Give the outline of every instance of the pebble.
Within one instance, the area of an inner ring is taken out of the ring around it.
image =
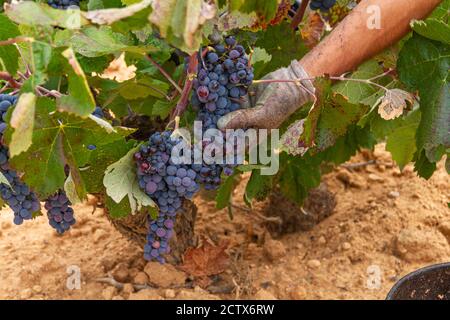
[[[36,286],[33,286],[33,291],[37,293],[41,293],[42,291],[42,287],[38,285],[34,285]]]
[[[172,289],[166,289],[164,292],[164,297],[168,299],[172,299],[175,298],[176,295],[174,290]]]
[[[147,274],[149,282],[159,287],[165,288],[173,286],[184,286],[187,277],[185,273],[176,269],[175,267],[169,264],[161,264],[158,262],[148,262],[143,271]]]
[[[143,272],[138,272],[134,278],[134,283],[137,284],[144,285],[148,283],[148,279],[147,275]]]
[[[325,237],[323,236],[321,236],[320,238],[319,236],[318,243],[322,245],[325,244],[327,243],[325,242],[327,242]]]
[[[117,293],[117,289],[114,287],[111,286],[106,288],[102,291],[102,295],[105,300],[112,300],[112,299]]]
[[[400,193],[397,191],[391,191],[388,193],[388,197],[394,199],[400,197]]]
[[[131,300],[163,300],[163,299],[159,294],[157,290],[153,289],[144,289],[135,293],[131,293],[128,299]]]
[[[310,268],[314,268],[314,269],[319,267],[321,266],[321,262],[319,260],[315,259],[312,259],[307,262],[307,266]]]
[[[305,300],[307,297],[307,292],[305,288],[301,286],[296,286],[289,294],[292,300]]]
[[[120,296],[121,295],[117,295],[113,297],[112,300],[125,300],[124,297]]]
[[[128,283],[124,284],[122,291],[129,294],[134,293],[134,286],[132,284]]]
[[[347,242],[344,242],[342,245],[343,250],[347,250],[351,249],[351,244]]]
[[[284,245],[281,241],[275,240],[270,239],[270,240],[265,241],[264,248],[263,246],[263,251],[266,257],[271,261],[275,261],[285,256],[286,254],[286,249]]]
[[[128,281],[129,279],[129,267],[127,264],[123,263],[120,263],[113,269],[112,274],[113,276],[116,281],[121,282],[123,283]]]
[[[384,180],[385,179],[375,174],[369,174],[368,176],[368,180],[372,182],[383,182]]]

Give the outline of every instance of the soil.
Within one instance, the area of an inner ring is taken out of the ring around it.
[[[147,264],[142,257],[142,249],[121,235],[109,222],[102,209],[86,204],[74,206],[78,222],[68,234],[59,237],[48,225],[45,216],[18,227],[12,225],[12,213],[5,209],[0,212],[0,299],[272,299],[383,299],[396,281],[406,274],[421,267],[450,260],[450,183],[443,164],[429,181],[418,178],[409,165],[401,173],[384,149],[380,144],[373,153],[364,151],[353,158],[350,162],[326,175],[323,180],[335,197],[336,205],[333,214],[307,231],[298,231],[273,239],[267,229],[267,202],[255,203],[251,210],[245,208],[242,198],[244,182],[238,187],[234,196],[233,221],[229,219],[228,210],[216,210],[213,202],[199,196],[195,201],[199,209],[195,233],[216,245],[228,240],[229,265],[221,275],[210,278],[208,282],[196,281],[172,265]],[[78,270],[81,276],[79,287],[77,281]]]

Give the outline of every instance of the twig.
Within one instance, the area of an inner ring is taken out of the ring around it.
[[[115,287],[116,288],[120,290],[123,289],[124,285],[124,283],[119,282],[115,280],[113,276],[110,274],[108,274],[108,277],[98,278],[94,279],[96,282],[105,283]],[[156,288],[148,285],[144,285],[132,284],[135,290],[140,291],[138,290],[149,289],[153,289]]]
[[[189,58],[189,66],[187,71],[187,75],[184,87],[179,100],[171,116],[171,120],[182,115],[186,109],[188,104],[189,95],[193,85],[193,81],[197,72],[198,60],[197,53],[193,53]]]
[[[364,167],[370,165],[376,165],[377,163],[377,161],[375,160],[369,160],[369,161],[357,163],[343,164],[341,166],[347,169],[354,169]]]
[[[11,38],[6,40],[0,41],[0,46],[11,45],[20,42],[30,42],[34,41],[34,39],[29,37],[17,37],[15,38]]]
[[[7,72],[0,71],[0,79],[7,81],[9,82],[10,87],[17,89],[21,87],[21,84],[18,82]]]
[[[180,87],[166,71],[152,58],[148,55],[145,55],[146,59],[152,63],[166,78],[175,88],[179,93],[182,93],[182,89]]]
[[[302,21],[308,5],[309,1],[310,0],[303,0],[300,7],[293,18],[290,26],[291,28],[291,29],[295,30],[301,22]]]
[[[54,90],[49,90],[41,86],[36,86],[36,89],[45,93],[46,95],[51,96],[57,98],[63,97],[61,96],[63,95],[59,92]]]

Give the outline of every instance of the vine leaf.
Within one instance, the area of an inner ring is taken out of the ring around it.
[[[232,193],[236,184],[237,178],[236,180],[237,175],[238,174],[234,173],[226,179],[222,185],[220,187],[217,192],[215,200],[216,200],[216,208],[218,209],[222,209],[227,207],[231,201]]]
[[[304,127],[305,119],[302,119],[291,124],[281,138],[282,150],[292,155],[299,156],[303,156],[307,152],[309,148],[304,146],[299,140],[304,131]]]
[[[225,271],[229,263],[229,255],[224,251],[228,248],[228,243],[224,242],[217,246],[212,245],[204,239],[201,247],[197,248],[188,248],[184,256],[184,262],[180,269],[195,277],[204,277],[219,274]]]
[[[262,48],[257,47],[252,50],[251,59],[251,64],[253,65],[259,62],[262,63],[268,63],[271,61],[272,57],[271,55],[267,53],[267,51],[263,48]]]
[[[162,37],[166,38],[170,43],[182,50],[192,54],[197,50],[201,43],[202,34],[201,27],[209,20],[215,17],[217,9],[216,5],[214,1],[193,0],[153,0],[152,4],[153,10],[149,17],[149,21],[153,24],[157,26]]]
[[[109,65],[99,76],[104,79],[114,80],[120,83],[132,79],[136,76],[136,71],[137,69],[135,65],[127,66],[125,59],[125,51],[118,58],[113,60]]]
[[[12,113],[10,122],[11,126],[14,130],[11,136],[11,141],[9,149],[10,156],[13,157],[25,151],[30,147],[32,143],[32,139],[34,122],[35,111],[36,97],[33,93],[25,93],[20,95],[17,104],[14,109]]]
[[[305,41],[306,45],[311,49],[316,46],[319,42],[326,29],[325,23],[318,12],[311,12],[307,18],[305,26],[301,28],[301,33],[302,37]]]
[[[398,69],[401,80],[412,90],[418,90],[420,98],[420,109],[422,113],[421,121],[417,133],[417,143],[418,151],[424,150],[427,157],[430,162],[437,162],[444,154],[446,149],[450,148],[450,107],[450,84],[449,80],[450,58],[450,46],[443,43],[431,40],[417,34],[414,34],[405,44],[400,54],[398,62]]]
[[[58,109],[62,111],[67,111],[82,116],[88,116],[95,110],[95,101],[84,73],[75,56],[73,50],[69,48],[61,54],[66,58],[65,65],[68,74],[69,90],[69,94],[63,96],[57,100]]]
[[[247,184],[244,194],[244,202],[251,208],[253,199],[260,201],[266,198],[266,197],[272,188],[274,177],[273,175],[262,175],[260,170],[253,170],[250,178]]]
[[[33,26],[55,26],[67,29],[79,29],[81,26],[89,23],[80,13],[80,9],[73,9],[61,10],[55,9],[45,3],[39,3],[31,1],[21,1],[23,2],[5,3],[4,7],[6,15],[13,21],[19,24]]]
[[[403,110],[407,108],[407,101],[411,105],[413,105],[415,100],[414,95],[403,90],[399,89],[392,89],[386,91],[385,95],[379,98],[379,100],[375,103],[375,107],[378,106],[378,112],[381,117],[385,120],[391,120],[399,117],[403,114]]]
[[[13,188],[7,179],[1,171],[0,174],[0,184],[5,184],[11,188],[12,190]],[[2,206],[4,205],[0,205],[0,209]],[[0,201],[2,200],[1,198]]]
[[[397,163],[401,170],[410,162],[411,162],[417,149],[416,144],[416,133],[420,120],[421,115],[419,110],[415,110],[409,114],[398,122],[392,132],[387,135],[386,148],[392,155],[393,160]]]
[[[83,13],[85,18],[96,24],[103,25],[105,24],[110,25],[115,22],[132,16],[142,10],[150,6],[153,0],[145,0],[138,2],[122,8],[115,8],[103,9],[95,10]]]
[[[246,13],[250,13],[255,12],[259,19],[263,21],[269,21],[273,19],[277,13],[280,0],[267,0],[263,1],[253,0],[233,0],[229,2],[229,10],[232,11],[237,10]]]
[[[119,203],[127,196],[132,213],[134,214],[140,211],[144,207],[150,206],[155,207],[156,205],[148,195],[140,189],[136,172],[136,166],[133,158],[134,154],[138,149],[137,147],[130,150],[126,155],[116,162],[107,167],[103,181],[107,194],[114,202]]]
[[[72,204],[82,203],[82,199],[80,199],[77,193],[77,187],[71,173],[69,173],[69,175],[66,180],[64,184],[64,190],[68,198]]]
[[[11,166],[20,172],[24,172],[22,179],[34,190],[43,197],[51,195],[63,187],[66,177],[65,168],[67,164],[77,187],[77,193],[80,199],[84,199],[85,195],[84,184],[80,176],[79,168],[84,166],[88,163],[91,152],[86,146],[91,145],[101,146],[123,138],[123,134],[115,133],[109,133],[94,121],[90,119],[85,119],[65,113],[55,112],[56,106],[54,101],[47,98],[38,98],[36,104],[35,119],[31,146],[25,151],[10,159]],[[8,128],[5,135],[8,145],[11,145],[11,134],[12,128]]]
[[[412,29],[419,34],[427,38],[445,43],[450,45],[450,27],[446,22],[435,19],[427,19],[424,21],[413,21],[411,24]]]
[[[17,48],[13,45],[8,45],[6,46],[0,46],[0,59],[8,72],[12,75],[16,74],[18,67],[18,62],[19,54]],[[0,14],[0,41],[5,40],[19,36],[20,32],[17,26],[3,14]]]

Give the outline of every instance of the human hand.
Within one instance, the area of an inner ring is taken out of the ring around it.
[[[219,119],[218,124],[219,129],[258,128],[277,128],[292,114],[305,103],[312,100],[314,96],[314,87],[308,75],[302,66],[298,61],[294,60],[288,67],[279,69],[265,76],[260,83],[256,83],[250,87],[247,101],[243,102],[244,108],[230,113]],[[298,79],[306,79],[299,82]]]

